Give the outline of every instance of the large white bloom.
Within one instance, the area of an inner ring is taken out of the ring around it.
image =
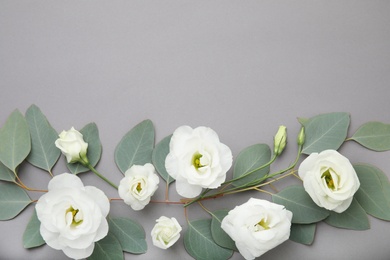
[[[303,180],[303,184],[306,191],[318,206],[340,213],[346,210],[351,204],[355,192],[359,189],[360,183],[355,171],[349,160],[335,150],[326,150],[319,153],[312,153],[302,162],[298,170],[299,175]]]
[[[234,241],[241,255],[246,259],[253,259],[260,256],[270,250],[274,248],[288,239],[290,235],[290,229],[291,225],[292,213],[284,208],[283,206],[263,200],[252,198],[245,203],[239,206],[236,206],[233,210],[229,211],[228,215],[222,220],[221,227]]]
[[[170,151],[166,158],[165,165],[167,171],[176,181],[176,189],[179,195],[189,198],[193,198],[200,194],[203,188],[217,188],[226,180],[226,173],[232,165],[232,154],[230,148],[220,142],[217,133],[208,127],[198,127],[194,129],[188,126],[181,126],[175,130],[170,142]]]
[[[61,132],[58,139],[55,142],[56,147],[60,149],[62,153],[66,156],[68,163],[72,163],[80,161],[81,159],[86,162],[88,161],[86,156],[88,145],[83,139],[83,135],[72,127],[70,130]]]
[[[160,217],[160,218],[156,220],[156,224],[153,228],[151,232],[152,240],[154,245],[162,249],[166,249],[170,247],[177,242],[177,241],[180,237],[180,233],[182,229],[182,228],[178,222],[174,217],[170,218],[163,216]]]
[[[151,198],[157,189],[158,188],[159,178],[155,171],[154,165],[148,163],[143,166],[139,165],[134,165],[125,172],[125,176],[120,182],[118,189],[119,196],[123,199],[126,204],[130,205],[133,210],[141,210],[149,203]]]
[[[95,242],[105,237],[108,232],[108,224],[106,218],[110,208],[109,200],[103,192],[95,187],[91,186],[84,186],[80,178],[75,175],[67,173],[62,174],[54,177],[48,184],[48,192],[40,197],[36,205],[37,216],[41,223],[40,228],[41,235],[47,244],[54,249],[61,250],[70,258],[79,259],[85,258],[91,255],[93,251]]]

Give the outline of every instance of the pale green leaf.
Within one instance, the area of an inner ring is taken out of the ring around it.
[[[155,136],[153,124],[150,120],[145,120],[137,125],[132,129],[122,138],[120,142],[117,146],[115,152],[115,161],[119,169],[123,173],[133,165],[143,165],[152,161],[152,154],[154,143],[154,138]]]
[[[29,221],[23,235],[23,244],[24,248],[32,248],[40,246],[44,244],[45,244],[45,242],[42,237],[40,233],[40,222],[38,218],[37,217],[36,210],[34,209],[32,216]]]
[[[123,253],[122,250],[121,245],[118,240],[113,234],[109,232],[106,237],[105,237],[101,240],[95,243],[94,251],[90,257],[88,257],[88,260],[120,260],[124,259]]]
[[[87,152],[87,157],[90,163],[93,167],[95,167],[99,161],[101,157],[102,151],[102,147],[97,126],[95,123],[90,123],[83,127],[80,131],[80,132],[83,136],[84,141],[89,144],[88,145]],[[89,171],[89,169],[81,164],[79,163],[67,163],[67,167],[72,173],[76,174]]]
[[[248,173],[264,165],[270,161],[271,155],[271,151],[268,145],[264,144],[257,144],[250,146],[241,151],[237,157],[234,165],[233,176],[234,179],[247,174],[248,175],[231,183],[235,186],[241,186],[256,180],[260,179],[269,173],[270,167],[268,166],[261,169],[253,172],[249,174]]]
[[[145,232],[142,226],[136,222],[130,219],[126,218],[111,218],[110,216],[108,220],[109,224],[109,230],[113,233],[120,243],[123,251],[135,254],[144,254],[147,250],[147,244],[145,238]]]
[[[311,118],[308,121],[304,122],[305,132],[306,137],[302,152],[305,154],[310,154],[314,152],[318,153],[324,150],[330,149],[337,150],[342,144],[345,140],[347,135],[348,128],[350,123],[350,118],[348,113],[336,112],[338,113],[331,113],[319,115]]]
[[[31,151],[27,159],[28,162],[35,166],[45,170],[50,173],[52,168],[55,164],[60,156],[61,152],[55,145],[55,141],[58,137],[56,130],[52,127],[46,118],[38,107],[33,104],[26,112],[26,118],[29,128],[31,136]]]
[[[165,159],[169,152],[169,145],[172,135],[169,135],[159,142],[155,147],[152,154],[152,161],[157,171],[164,180],[169,184],[173,182],[174,181],[173,177],[170,176],[166,170],[165,165]]]
[[[217,210],[219,211],[212,212],[211,229],[212,238],[219,246],[233,250],[238,251],[237,247],[236,247],[235,243],[230,237],[221,227],[221,223],[224,217],[228,214],[229,210]]]
[[[14,110],[8,118],[4,126],[0,130],[0,160],[3,164],[14,172],[15,172],[17,167],[28,155],[31,149],[31,142],[30,135],[27,123],[23,115],[18,110]]]
[[[15,217],[32,202],[25,190],[16,185],[12,183],[4,182],[0,182],[0,220],[7,220],[11,219]]]
[[[366,230],[370,228],[368,217],[365,211],[354,198],[352,202],[348,209],[341,213],[338,213],[331,211],[329,217],[325,219],[325,222],[330,225],[335,227],[356,230]]]
[[[311,245],[313,243],[316,229],[316,224],[314,223],[312,224],[292,224],[291,229],[291,231],[289,239],[295,242],[307,245]]]
[[[0,180],[12,182],[14,182],[16,177],[14,173],[2,163],[0,161]]]
[[[221,247],[213,240],[211,233],[211,220],[207,219],[202,219],[188,222],[188,228],[185,234],[184,238],[184,242],[185,248],[190,255],[194,258],[198,260],[202,260],[219,259],[217,260],[229,259],[235,251]]]
[[[328,211],[324,209],[319,207],[313,202],[311,198],[302,186],[297,186],[293,185],[295,186],[290,186],[276,194],[273,194],[272,197],[273,202],[284,206],[293,213],[292,223],[303,224],[308,224],[318,222],[324,219],[329,215]]]
[[[360,127],[350,139],[355,141],[367,148],[376,151],[383,151],[390,150],[390,124],[386,124],[379,122],[368,122]]]
[[[367,213],[377,218],[385,220],[390,221],[390,200],[388,196],[389,192],[389,182],[387,178],[382,171],[375,167],[367,164],[355,164],[354,167],[360,181],[360,189],[356,192],[355,197],[359,203]]]

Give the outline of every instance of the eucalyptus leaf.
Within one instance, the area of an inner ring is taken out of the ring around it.
[[[0,220],[7,220],[11,219],[15,217],[22,211],[32,202],[25,190],[16,185],[12,183],[4,182],[0,182]]]
[[[341,213],[338,213],[331,211],[329,217],[325,219],[325,222],[330,225],[335,227],[356,230],[366,230],[370,228],[368,217],[365,211],[354,198],[352,202],[348,209]]]
[[[102,151],[102,147],[97,126],[95,123],[90,123],[83,127],[80,131],[80,132],[83,136],[84,141],[89,144],[88,145],[87,152],[87,157],[91,166],[95,167],[99,161],[101,157]],[[76,174],[89,171],[89,169],[81,164],[82,163],[67,163],[67,166],[70,171],[74,174]]]
[[[284,206],[293,213],[292,223],[302,224],[306,224],[315,223],[320,221],[324,219],[329,215],[328,211],[323,208],[321,208],[314,203],[311,198],[307,193],[302,186],[293,185],[288,187],[276,194],[273,194],[272,197],[273,202]]]
[[[109,230],[113,233],[120,243],[123,251],[128,252],[134,254],[144,254],[147,250],[147,244],[145,238],[145,232],[142,226],[136,222],[128,218],[119,217],[115,218],[109,217],[108,220],[109,226]]]
[[[169,184],[173,182],[174,178],[170,176],[166,170],[165,165],[165,159],[169,152],[169,145],[172,135],[169,135],[159,142],[155,147],[152,154],[152,161],[157,171],[164,180]]]
[[[94,251],[90,257],[88,257],[88,260],[120,260],[124,259],[123,253],[122,250],[121,245],[118,240],[113,234],[109,232],[106,237],[105,237],[101,240],[95,243]]]
[[[316,224],[314,223],[312,224],[292,224],[291,229],[291,231],[289,239],[295,242],[307,245],[311,245],[313,243],[316,229]]]
[[[0,130],[0,160],[3,164],[14,172],[16,172],[17,167],[28,155],[31,149],[31,142],[30,135],[27,123],[23,115],[18,110],[14,110],[8,118],[4,126]]]
[[[24,248],[28,249],[31,248],[38,247],[45,244],[45,242],[42,237],[40,233],[40,222],[38,218],[37,217],[36,210],[34,209],[33,213],[28,223],[23,235],[23,244]]]
[[[256,144],[246,148],[240,152],[236,159],[234,166],[233,174],[233,178],[237,178],[246,174],[248,175],[242,178],[237,180],[232,183],[235,186],[241,186],[249,183],[255,180],[260,179],[269,173],[270,167],[268,166],[248,174],[248,173],[264,165],[270,161],[271,157],[271,151],[268,145],[264,144]]]
[[[348,129],[350,122],[350,117],[348,113],[338,112],[332,113],[324,114],[313,117],[306,121],[304,121],[305,133],[306,137],[302,152],[305,154],[310,154],[316,152],[318,153],[324,150],[330,149],[337,150],[342,144],[345,140],[347,136]]]
[[[16,177],[14,173],[2,163],[0,161],[0,180],[11,182],[14,182]]]
[[[385,151],[390,150],[390,124],[386,124],[379,122],[368,122],[360,127],[350,139],[355,141],[367,148],[376,151]]]
[[[115,161],[119,169],[123,173],[133,165],[143,165],[152,161],[152,153],[154,144],[154,140],[155,136],[153,124],[150,120],[144,120],[132,129],[122,138],[115,151]]]
[[[228,214],[229,210],[217,210],[219,211],[212,212],[211,229],[212,238],[219,246],[233,250],[238,251],[237,247],[236,247],[235,243],[230,237],[221,227],[221,223],[224,217]]]
[[[356,172],[360,181],[360,189],[356,192],[355,197],[359,203],[367,213],[377,218],[385,220],[390,221],[390,200],[388,196],[390,187],[389,186],[389,182],[387,178],[382,171],[375,167],[367,164],[357,164],[353,165]]]
[[[207,219],[202,219],[188,222],[188,228],[185,234],[184,238],[184,242],[185,248],[190,255],[194,258],[198,260],[204,260],[217,259],[219,260],[228,259],[232,256],[234,251],[232,250],[221,247],[213,240],[211,233],[211,220]]]
[[[46,118],[38,107],[33,104],[26,112],[26,118],[31,136],[31,151],[27,159],[28,162],[35,166],[45,170],[51,173],[51,169],[55,164],[60,156],[61,153],[59,149],[55,146],[55,142],[58,137],[56,130],[52,127]]]

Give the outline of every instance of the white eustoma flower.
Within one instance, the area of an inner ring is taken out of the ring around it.
[[[355,192],[359,189],[360,183],[355,171],[349,160],[335,150],[326,150],[319,153],[312,153],[302,162],[298,170],[298,174],[302,178],[304,187],[306,191],[318,206],[340,213],[346,210],[351,204]]]
[[[153,228],[151,232],[152,240],[154,245],[162,249],[166,249],[170,247],[177,242],[177,241],[180,237],[180,233],[182,229],[182,228],[178,222],[174,217],[170,218],[163,216],[160,217],[160,218],[156,220],[156,224]]]
[[[40,197],[36,205],[37,217],[41,223],[40,228],[40,233],[46,244],[55,249],[63,251],[69,258],[80,259],[88,257],[92,254],[95,243],[106,236],[108,232],[108,224],[106,218],[110,208],[109,200],[103,192],[95,187],[91,186],[84,186],[80,178],[75,175],[67,173],[62,174],[54,177],[48,184],[48,192]]]
[[[188,126],[181,126],[175,130],[170,142],[170,151],[166,158],[165,165],[167,171],[176,181],[176,189],[179,195],[189,198],[193,198],[200,194],[203,188],[217,188],[226,180],[226,173],[230,168],[232,164],[232,154],[230,148],[220,142],[217,133],[208,127],[198,127],[194,129]]]
[[[247,202],[239,206],[236,206],[233,210],[229,211],[228,215],[222,220],[221,227],[235,242],[237,248],[242,256],[246,259],[253,259],[260,256],[270,250],[274,248],[288,239],[290,235],[290,229],[291,225],[292,213],[284,208],[283,206],[264,200],[250,198]]]
[[[67,131],[63,131],[59,134],[59,138],[55,142],[56,147],[60,149],[61,151],[66,157],[68,163],[72,163],[81,161],[87,163],[88,161],[86,154],[87,154],[88,143],[85,142],[81,133],[73,128]]]
[[[140,165],[134,165],[125,172],[125,176],[120,182],[118,189],[119,196],[123,199],[126,204],[130,205],[133,210],[141,210],[149,203],[151,198],[157,189],[158,188],[159,178],[155,171],[154,165],[148,163],[142,166]]]

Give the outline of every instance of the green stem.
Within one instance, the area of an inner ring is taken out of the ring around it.
[[[84,165],[89,169],[90,169],[93,173],[106,182],[116,189],[118,189],[118,186],[117,186],[101,174],[89,163],[85,164]]]

